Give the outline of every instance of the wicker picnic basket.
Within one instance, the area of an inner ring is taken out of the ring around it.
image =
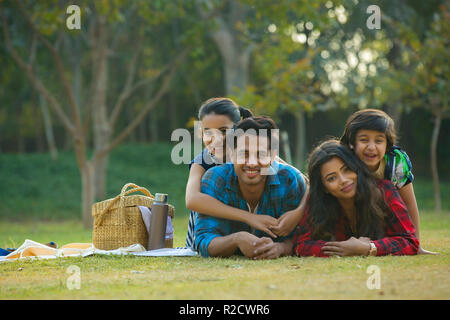
[[[92,214],[94,218],[93,235],[93,243],[96,248],[104,250],[112,250],[138,243],[147,248],[148,237],[148,233],[138,206],[145,206],[151,208],[155,197],[145,188],[132,183],[124,185],[119,195],[114,198],[95,203],[92,207]],[[174,216],[175,208],[169,204],[168,214],[173,220]],[[173,248],[173,239],[166,239],[166,248]],[[129,195],[139,191],[145,195]],[[126,190],[131,187],[133,189]]]

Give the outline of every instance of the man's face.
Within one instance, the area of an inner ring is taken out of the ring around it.
[[[269,140],[267,136],[258,136],[250,134],[245,134],[238,137],[236,142],[236,146],[233,153],[233,163],[235,171],[240,181],[238,182],[249,185],[256,185],[261,183],[265,183],[266,174],[273,158],[270,153]]]

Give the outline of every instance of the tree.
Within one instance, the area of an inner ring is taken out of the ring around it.
[[[326,1],[310,3],[298,3],[294,4],[289,1],[285,1],[280,5],[271,5],[267,3],[261,3],[255,4],[261,17],[252,23],[252,30],[260,30],[259,40],[253,55],[254,78],[251,84],[236,94],[236,99],[245,105],[250,105],[257,114],[265,113],[277,118],[284,113],[288,113],[296,119],[296,131],[295,164],[300,168],[304,167],[306,155],[306,117],[317,110],[327,110],[337,105],[330,97],[335,96],[328,83],[327,74],[321,65],[323,61],[320,55],[324,47],[322,43],[327,43],[329,36],[322,40],[324,34],[335,23],[339,24],[334,17],[330,18],[327,14]]]
[[[224,74],[225,91],[228,96],[234,92],[236,88],[241,89],[245,88],[248,82],[248,74],[250,57],[254,47],[253,43],[245,37],[245,23],[250,9],[247,5],[236,0],[229,0],[219,3],[217,1],[203,0],[196,0],[198,11],[205,22],[211,20],[215,24],[211,27],[210,34],[221,55]]]
[[[64,15],[65,9],[57,6],[59,2],[42,4],[38,3],[28,7],[19,2],[14,5],[0,4],[0,13],[6,45],[12,58],[25,73],[33,86],[43,96],[64,126],[73,138],[76,157],[82,180],[82,209],[83,225],[89,229],[92,225],[91,207],[95,200],[96,190],[96,171],[106,170],[105,162],[110,151],[122,142],[139,124],[148,112],[153,109],[168,90],[170,83],[181,60],[185,57],[187,50],[183,50],[164,67],[160,68],[150,76],[136,80],[135,73],[143,39],[135,38],[130,39],[133,44],[139,44],[129,62],[127,75],[123,79],[122,88],[112,109],[107,111],[106,95],[108,79],[108,56],[124,38],[119,29],[115,30],[114,37],[110,41],[108,36],[112,31],[113,26],[123,27],[118,21],[121,15],[119,10],[125,10],[120,0],[112,2],[97,2],[84,5],[92,14],[89,32],[92,57],[92,64],[93,75],[90,87],[92,88],[92,100],[84,106],[76,102],[74,90],[69,78],[70,68],[64,67],[64,58],[52,43],[50,39],[54,36],[54,29],[63,30],[61,19]],[[8,13],[18,9],[32,32],[49,52],[56,69],[55,73],[61,82],[64,100],[58,99],[58,94],[50,89],[36,70],[35,66],[25,61],[15,47],[11,39],[8,17]],[[113,138],[113,129],[127,99],[139,89],[145,88],[148,83],[152,83],[157,89],[132,122]],[[88,137],[91,118],[94,125],[94,148],[92,156],[88,158]],[[143,1],[136,4],[143,6],[149,6],[154,12],[153,19],[159,19],[165,14],[164,10],[160,11]],[[156,79],[160,78],[165,73],[158,88],[155,84]],[[136,6],[133,5],[128,14],[136,14]],[[68,115],[63,101],[66,101],[70,111]],[[140,31],[137,36],[144,36],[144,32]],[[131,21],[142,22],[138,19],[130,19]]]
[[[439,13],[435,15],[431,27],[427,33],[425,41],[419,44],[419,49],[416,55],[412,51],[412,57],[414,65],[413,73],[409,74],[410,80],[408,84],[409,90],[407,90],[414,106],[427,109],[433,115],[433,130],[430,143],[430,162],[434,188],[435,210],[440,212],[442,208],[441,202],[437,155],[438,141],[442,120],[450,117],[449,96],[450,89],[448,80],[450,77],[450,69],[448,63],[450,60],[450,53],[448,49],[450,42],[448,35],[450,34],[450,6],[448,3],[441,5]]]
[[[384,38],[391,43],[391,49],[386,56],[394,55],[396,59],[390,59],[388,68],[378,76],[374,85],[379,88],[380,94],[373,100],[377,106],[387,105],[397,109],[397,114],[404,110],[409,111],[418,108],[424,108],[432,114],[433,120],[433,129],[430,140],[430,167],[433,183],[435,206],[436,212],[441,210],[439,179],[437,157],[438,139],[442,120],[450,116],[450,110],[448,106],[448,86],[449,70],[447,62],[450,58],[447,48],[449,44],[449,5],[435,0],[423,9],[420,2],[408,3],[409,11],[408,19],[394,19],[388,15],[383,16],[383,21],[393,33]]]

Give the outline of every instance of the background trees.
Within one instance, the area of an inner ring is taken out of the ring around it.
[[[367,8],[373,1],[360,0],[320,1],[293,0],[275,1],[266,0],[110,1],[75,1],[50,0],[22,2],[1,1],[0,82],[0,152],[50,152],[55,159],[58,149],[74,149],[83,183],[83,215],[86,227],[90,225],[90,204],[97,199],[104,199],[109,152],[120,143],[167,141],[175,128],[189,127],[202,101],[214,96],[229,95],[255,112],[273,116],[289,138],[283,156],[292,155],[292,162],[304,168],[306,157],[312,146],[327,135],[339,136],[346,117],[358,108],[374,107],[384,109],[395,119],[401,139],[400,144],[411,156],[416,174],[433,175],[436,208],[439,209],[439,174],[450,177],[448,138],[448,49],[448,5],[443,1],[375,1],[381,10],[381,30],[371,30],[366,27]],[[81,9],[81,30],[69,30],[66,26],[68,4],[77,4]]]

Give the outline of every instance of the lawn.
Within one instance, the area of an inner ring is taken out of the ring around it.
[[[126,256],[120,257],[94,256],[83,258],[64,258],[52,260],[3,262],[0,266],[0,299],[183,299],[284,299],[450,299],[450,211],[441,214],[422,212],[422,226],[423,248],[441,253],[434,256],[368,257],[332,258],[328,259],[287,257],[269,261],[254,261],[239,257],[225,259],[193,257],[173,257],[155,258]],[[41,242],[54,241],[61,245],[71,242],[91,242],[91,231],[83,229],[80,222],[75,221],[47,222],[7,222],[0,225],[0,247],[19,246],[26,238]],[[175,246],[183,246],[187,223],[185,216],[175,219]],[[366,273],[372,264],[379,268],[381,280],[381,289],[368,289],[367,280],[372,274]],[[67,284],[72,274],[68,272],[73,265],[80,267],[80,289],[70,289]]]

